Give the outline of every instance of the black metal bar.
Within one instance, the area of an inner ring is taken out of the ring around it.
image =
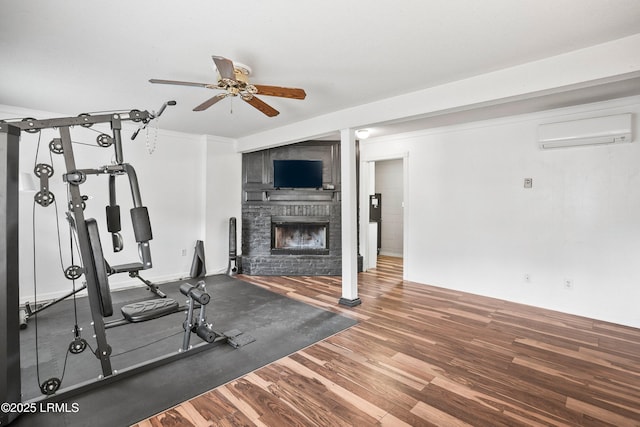
[[[85,283],[78,288],[73,290],[62,296],[39,306],[35,306],[32,310],[28,302],[25,305],[25,309],[28,316],[26,317],[31,317],[36,314],[60,302],[65,300],[70,297],[87,288]]]
[[[124,170],[128,177],[130,185],[134,207],[142,207],[141,193],[140,193],[138,181],[136,172],[134,168],[129,164],[123,164],[122,166]]]
[[[131,272],[130,271],[129,276],[133,278],[136,278],[145,284],[151,292],[161,298],[166,298],[167,295],[162,291],[159,289],[158,285],[153,283],[146,279],[140,276],[138,272],[136,270],[135,272]]]
[[[222,335],[218,339],[211,343],[204,342],[194,345],[187,351],[179,350],[173,353],[143,362],[121,370],[109,377],[102,378],[98,380],[91,380],[66,388],[61,389],[53,395],[37,397],[26,402],[26,403],[49,402],[58,402],[67,401],[72,398],[86,392],[120,380],[122,380],[183,358],[195,355],[203,351],[211,349],[215,346],[227,343],[227,338]]]
[[[111,127],[113,132],[114,140],[114,146],[116,159],[116,163],[119,165],[124,162],[122,142],[121,133],[121,124],[120,115],[114,114],[111,123]]]
[[[50,128],[55,128],[73,126],[88,126],[99,123],[109,123],[115,120],[119,121],[124,120],[147,121],[153,117],[146,111],[132,111],[128,113],[125,112],[112,114],[90,115],[81,115],[77,117],[56,118],[36,120],[37,119],[27,119],[20,121],[10,122],[9,124],[23,130],[36,130]]]
[[[193,325],[193,319],[194,303],[195,303],[193,298],[189,296],[187,316],[184,327],[185,331],[184,333],[183,340],[182,351],[188,351],[190,343],[190,338]],[[181,290],[182,292],[182,287]]]
[[[20,129],[6,124],[0,124],[0,403],[21,403],[19,316],[19,250],[18,246],[19,238],[18,232],[19,204],[19,141]],[[0,425],[6,425],[18,415],[0,411]]]
[[[116,176],[112,174],[109,177],[109,206],[113,206],[112,207],[117,205],[115,180]]]
[[[94,332],[97,344],[96,355],[99,359],[101,364],[102,372],[105,377],[112,375],[112,371],[110,357],[111,350],[107,342],[103,318],[101,314],[99,289],[96,274],[95,264],[84,216],[83,207],[83,201],[79,186],[75,185],[69,185],[69,191],[71,198],[71,206],[75,221],[79,247],[81,256],[84,266],[84,271],[87,284],[87,288],[93,323]],[[66,168],[68,173],[76,170],[75,161],[69,128],[68,126],[59,127],[63,148],[63,152]]]

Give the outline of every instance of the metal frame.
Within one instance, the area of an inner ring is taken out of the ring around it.
[[[0,123],[0,403],[21,403],[19,315],[18,309],[19,303],[19,237],[18,233],[19,205],[19,140],[20,130],[16,127]],[[0,425],[6,425],[16,417],[17,413],[6,413],[0,410]]]
[[[128,175],[135,207],[142,207],[135,170],[124,162],[121,133],[121,121],[128,120],[141,123],[139,130],[144,128],[153,119],[159,116],[167,105],[175,105],[174,101],[168,101],[157,114],[137,110],[92,116],[85,114],[75,117],[39,120],[29,119],[7,123],[0,121],[0,323],[0,401],[10,403],[21,403],[19,315],[19,262],[18,253],[19,139],[21,130],[31,133],[50,128],[59,129],[60,139],[54,140],[64,156],[66,171],[62,178],[69,184],[70,205],[78,239],[79,249],[83,263],[93,327],[97,346],[95,353],[101,364],[101,375],[95,380],[63,389],[59,393],[34,399],[31,401],[56,400],[96,387],[100,383],[107,383],[156,366],[173,361],[187,354],[194,354],[213,344],[205,343],[192,347],[188,353],[184,351],[153,359],[149,363],[135,366],[124,370],[119,375],[112,369],[110,356],[112,350],[107,341],[105,323],[101,308],[99,279],[96,262],[104,262],[94,256],[83,210],[85,203],[79,188],[89,174]],[[77,126],[87,127],[97,123],[110,123],[114,138],[108,137],[105,146],[114,145],[116,164],[96,169],[77,169],[70,134],[70,127]],[[151,267],[151,257],[148,242],[137,238],[144,269]],[[13,420],[17,414],[0,413],[0,425],[5,425]],[[48,179],[45,175],[41,180],[43,190]],[[225,342],[221,339],[215,343]],[[150,226],[148,232],[150,239]]]

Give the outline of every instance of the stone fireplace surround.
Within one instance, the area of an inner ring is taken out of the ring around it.
[[[341,256],[340,209],[339,205],[293,204],[291,205],[247,205],[243,206],[243,227],[242,231],[243,239],[242,273],[252,275],[341,275]],[[325,217],[329,219],[328,251],[324,253],[273,253],[272,248],[272,218],[276,217],[280,220],[286,216],[293,216],[299,219],[303,216],[309,216],[310,218]]]
[[[340,174],[339,143],[330,141],[309,141],[309,142],[274,148],[257,152],[243,154],[242,250],[241,263],[242,274],[255,275],[341,275],[341,211],[339,186]],[[272,165],[274,159],[319,159],[323,161],[323,189],[274,189],[272,178],[273,174]],[[274,238],[273,233],[275,223],[302,224],[327,224],[326,248],[305,248],[299,247],[292,250],[273,249]]]

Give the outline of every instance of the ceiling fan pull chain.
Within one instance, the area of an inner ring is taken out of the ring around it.
[[[147,150],[150,155],[154,153],[155,150],[157,145],[158,129],[158,120],[156,117],[155,124],[152,126],[147,126],[146,130],[145,139],[145,143]],[[149,127],[153,127],[154,134],[153,135],[153,139],[154,140],[150,141],[149,132]]]

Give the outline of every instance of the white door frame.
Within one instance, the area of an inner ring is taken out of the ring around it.
[[[360,228],[360,242],[359,251],[363,258],[363,270],[366,271],[369,265],[375,264],[368,259],[369,233],[369,195],[374,193],[375,185],[375,162],[387,160],[403,160],[403,279],[406,280],[406,266],[410,257],[408,249],[409,227],[408,215],[410,207],[408,195],[409,193],[408,176],[409,156],[409,152],[400,152],[402,153],[386,154],[382,156],[364,157],[360,159],[360,216],[359,220]]]

